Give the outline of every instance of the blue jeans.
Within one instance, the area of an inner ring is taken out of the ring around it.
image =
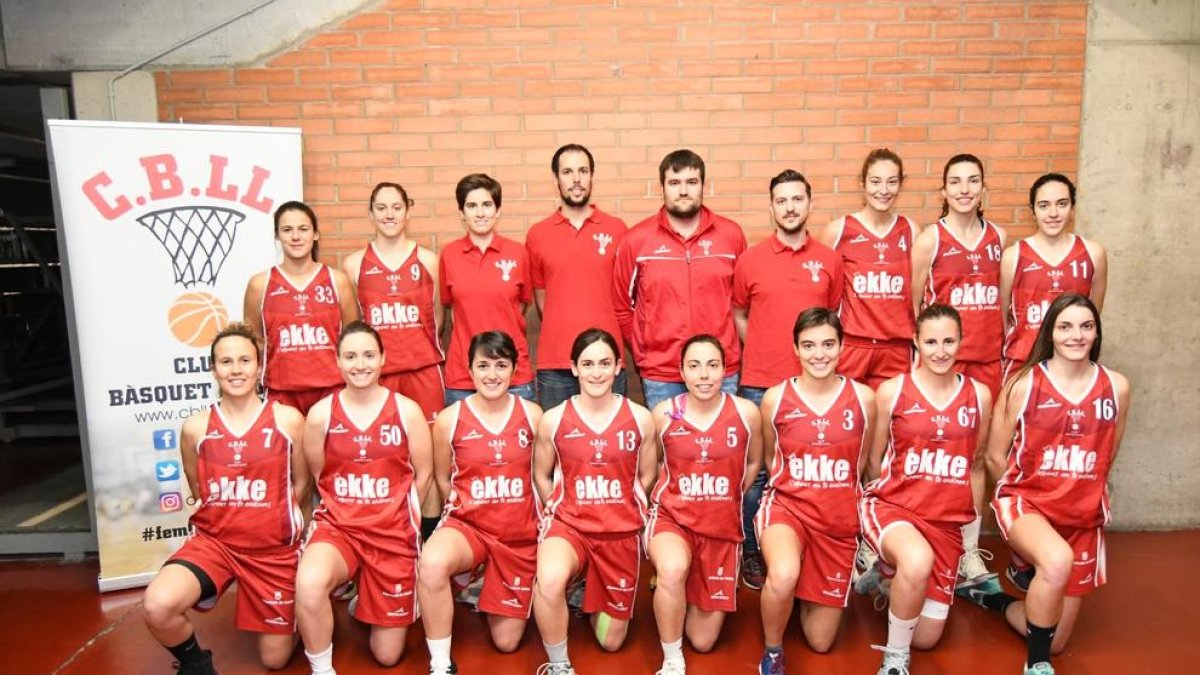
[[[764,465],[752,484],[743,497],[742,504],[742,522],[744,538],[743,549],[744,554],[752,554],[760,552],[754,526],[754,520],[757,513],[768,477],[766,462],[770,460],[766,455],[770,450],[764,447]],[[767,388],[747,387],[739,387],[738,394],[760,406]]]
[[[647,378],[642,378],[643,386],[647,407],[652,410],[660,402],[687,391],[684,382],[660,381]],[[721,385],[721,391],[727,394],[734,395],[737,390],[739,375],[735,373],[724,378]]]
[[[446,407],[464,399],[476,391],[472,389],[457,389],[447,388],[445,392]],[[536,402],[534,384],[531,382],[523,385],[513,386],[509,388],[509,392],[530,401]]]
[[[548,410],[560,404],[572,396],[581,393],[578,379],[570,369],[544,369],[537,371],[536,379],[539,402],[543,410]],[[627,377],[625,371],[621,370],[616,376],[613,386],[613,392],[625,396],[627,391]]]

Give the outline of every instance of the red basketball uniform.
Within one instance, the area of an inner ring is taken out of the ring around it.
[[[664,450],[664,457],[657,482],[651,496],[651,518],[663,515],[682,527],[704,537],[732,541],[741,541],[743,537],[741,522],[741,488],[744,476],[750,432],[733,397],[722,393],[722,402],[716,418],[704,429],[684,418],[682,404],[686,396],[680,395],[672,399],[672,416],[660,433],[660,442]]]
[[[273,403],[264,402],[254,422],[240,434],[232,430],[226,422],[217,403],[211,407],[206,435],[197,445],[197,479],[200,489],[200,506],[191,517],[191,523],[196,530],[209,535],[230,546],[248,549],[298,544],[303,532],[303,517],[294,496],[291,468],[292,439],[276,426]]]
[[[1007,470],[996,486],[996,498],[1016,498],[1013,504],[1028,503],[1055,525],[1084,528],[1106,525],[1110,519],[1107,481],[1116,448],[1117,398],[1109,370],[1095,365],[1095,380],[1084,395],[1073,402],[1053,384],[1044,362],[1029,371],[1029,392],[1019,414]]]
[[[302,515],[294,496],[291,468],[292,440],[275,425],[274,404],[265,401],[253,423],[240,434],[230,429],[217,404],[211,407],[206,434],[196,445],[200,506],[190,519],[196,533],[171,557],[171,561],[184,561],[204,571],[217,589],[217,596],[202,598],[196,609],[207,610],[214,606],[220,594],[236,579],[239,585],[235,625],[242,630],[285,635],[295,629],[294,606],[295,573],[298,560],[298,543],[303,531]]]
[[[643,440],[641,431],[628,400],[622,397],[612,420],[601,429],[595,430],[584,421],[576,409],[574,399],[569,399],[553,436],[557,459],[554,487],[549,498],[548,515],[584,533],[635,534],[643,528],[646,505],[646,497],[639,479],[639,451]]]
[[[983,230],[974,246],[969,246],[958,240],[948,229],[943,220],[935,224],[937,238],[924,295],[924,304],[940,303],[952,306],[959,312],[962,323],[962,342],[957,355],[958,360],[980,363],[989,363],[1000,359],[1003,326],[1000,310],[999,291],[1002,247],[999,229],[991,221],[982,220]]]
[[[346,413],[339,393],[333,396],[324,445],[325,463],[317,483],[321,504],[314,513],[314,521],[306,547],[315,543],[327,543],[337,548],[345,560],[351,576],[358,576],[360,590],[356,618],[369,624],[403,626],[412,624],[417,616],[414,591],[416,559],[419,551],[419,502],[414,485],[408,435],[397,397],[390,394],[379,411],[366,426],[360,427]]]
[[[510,413],[507,421],[499,430],[492,430],[477,416],[467,400],[460,403],[457,420],[452,433],[452,459],[451,492],[447,497],[444,514],[467,523],[504,542],[523,543],[536,543],[540,505],[532,483],[533,431],[524,406],[515,395],[509,394]]]
[[[261,311],[264,329],[265,351],[264,385],[269,390],[294,391],[334,387],[343,384],[336,362],[336,342],[342,327],[340,303],[329,266],[321,265],[317,272],[302,287],[297,287],[276,267],[271,268],[264,293]]]
[[[1055,298],[1064,293],[1077,293],[1089,297],[1096,268],[1082,238],[1071,234],[1074,242],[1066,255],[1056,264],[1051,264],[1036,251],[1029,240],[1018,241],[1016,268],[1012,283],[1007,332],[1004,337],[1003,357],[1019,363],[1027,360],[1046,311]]]
[[[833,248],[843,257],[845,278],[844,295],[839,313],[846,336],[881,341],[898,340],[908,343],[915,331],[911,284],[912,272],[911,255],[913,226],[907,218],[899,215],[882,238],[877,236],[851,215],[847,215],[840,235]]]
[[[759,511],[768,511],[778,505],[788,508],[810,523],[819,524],[821,531],[836,537],[856,537],[860,531],[856,505],[861,493],[859,478],[862,468],[863,448],[868,439],[864,436],[867,412],[852,381],[842,378],[842,387],[834,401],[823,411],[819,412],[807,402],[798,390],[796,377],[785,382],[776,408],[770,418],[776,437],[768,484]]]
[[[956,527],[971,521],[976,515],[971,494],[970,475],[980,431],[980,411],[974,383],[970,378],[958,374],[959,389],[949,403],[938,408],[927,398],[911,375],[904,375],[889,420],[879,420],[890,425],[888,446],[883,457],[881,475],[865,487],[863,500],[877,500],[902,508],[937,526]]]
[[[380,333],[388,358],[384,367],[384,374],[417,370],[443,361],[444,357],[437,339],[434,315],[434,301],[435,285],[432,275],[419,260],[418,249],[415,245],[408,257],[395,269],[388,267],[378,255],[372,243],[366,247],[357,281],[357,295],[364,319]]]

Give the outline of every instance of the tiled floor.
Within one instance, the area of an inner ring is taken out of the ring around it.
[[[1109,543],[1109,585],[1087,599],[1072,643],[1056,663],[1059,675],[1200,673],[1200,618],[1195,567],[1200,559],[1200,531],[1152,533],[1112,533]],[[101,595],[95,591],[96,563],[16,562],[0,564],[0,673],[82,675],[171,673],[171,657],[149,637],[143,624],[138,590]],[[1002,625],[1000,617],[963,602],[954,606],[943,642],[932,652],[914,654],[912,675],[968,674],[983,675],[1020,673],[1024,642]],[[880,655],[868,647],[885,639],[885,616],[873,609],[869,598],[855,597],[833,651],[823,657],[806,650],[794,621],[785,645],[791,673],[875,673]],[[580,675],[650,675],[662,662],[647,590],[642,591],[634,621],[634,633],[623,650],[615,654],[600,653],[581,619],[572,624],[570,655]],[[502,656],[489,646],[481,617],[460,611],[456,617],[454,655],[462,675],[532,674],[546,657],[531,625],[520,652]],[[753,673],[762,648],[757,593],[741,590],[739,614],[731,617],[715,652],[703,656],[687,651],[688,670],[692,675]],[[225,598],[216,610],[196,619],[201,644],[214,650],[221,675],[263,672],[256,662],[253,638],[232,629],[233,598]],[[341,675],[384,672],[369,659],[364,628],[351,622],[339,604],[334,664]],[[391,673],[424,674],[429,663],[419,627],[410,632],[407,656]],[[306,661],[298,653],[284,673],[307,674]],[[999,541],[984,541],[997,552],[996,569],[1007,560]]]

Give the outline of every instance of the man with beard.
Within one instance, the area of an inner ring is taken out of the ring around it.
[[[776,229],[774,235],[753,246],[736,263],[733,286],[733,316],[744,351],[739,395],[760,405],[767,389],[801,372],[792,338],[793,324],[801,312],[814,306],[836,311],[843,293],[843,264],[838,253],[808,236],[806,224],[811,208],[811,186],[802,174],[788,168],[770,180],[769,188],[771,216]],[[765,569],[754,531],[754,519],[767,477],[764,469],[743,497],[743,584],[754,589],[760,589],[765,579]]]
[[[634,360],[642,379],[647,407],[652,408],[663,400],[685,392],[678,361],[685,340],[702,332],[718,337],[725,352],[725,376],[720,389],[730,394],[736,393],[740,348],[733,318],[731,298],[735,262],[746,248],[746,238],[739,225],[703,206],[705,162],[693,151],[682,149],[668,154],[658,166],[664,204],[660,211],[632,228],[618,247],[613,279],[613,303],[623,337],[632,348]]]
[[[585,146],[570,143],[559,148],[552,157],[551,165],[562,204],[553,214],[533,225],[527,233],[526,244],[530,260],[535,302],[542,319],[537,356],[537,386],[539,402],[546,411],[580,391],[578,380],[571,370],[571,346],[577,335],[590,328],[600,328],[615,335],[620,331],[612,304],[611,288],[615,253],[628,228],[623,220],[605,213],[590,203],[594,166],[593,156]],[[614,392],[625,395],[626,378],[623,371],[618,374],[613,386]]]

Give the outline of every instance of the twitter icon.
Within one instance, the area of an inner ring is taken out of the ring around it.
[[[180,479],[180,466],[178,462],[174,461],[160,461],[155,464],[157,480],[161,482],[166,481],[175,481]]]

